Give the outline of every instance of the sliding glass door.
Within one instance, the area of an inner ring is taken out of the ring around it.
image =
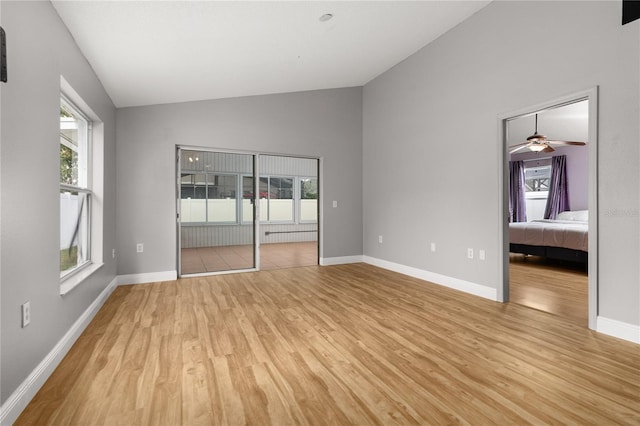
[[[179,272],[181,276],[187,275],[217,273],[240,270],[252,270],[257,268],[258,250],[256,235],[256,198],[255,171],[256,155],[178,148],[178,179],[177,186],[179,250]]]

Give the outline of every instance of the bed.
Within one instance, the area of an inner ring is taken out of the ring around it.
[[[565,260],[583,263],[588,263],[588,211],[581,211],[561,212],[556,220],[536,220],[529,222],[517,222],[509,224],[510,252],[541,256],[553,259]]]

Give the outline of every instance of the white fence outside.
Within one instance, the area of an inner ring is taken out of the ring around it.
[[[60,193],[60,249],[68,249],[72,239],[76,224],[79,205],[78,200],[78,196],[67,192],[68,193]]]
[[[207,209],[208,207],[209,223],[236,223],[236,199],[182,199],[180,204],[181,206],[181,223],[202,223],[207,222]],[[268,214],[269,221],[274,222],[289,222],[294,221],[294,200],[288,199],[260,199],[260,211],[264,220]],[[317,221],[317,200],[313,199],[300,200],[300,221]],[[252,221],[252,208],[251,201],[247,199],[242,199],[242,216],[244,224]]]

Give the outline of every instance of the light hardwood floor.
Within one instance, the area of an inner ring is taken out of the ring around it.
[[[576,263],[555,261],[536,256],[526,256],[519,254],[510,254],[510,298],[512,302],[553,314],[586,327],[588,326],[588,277],[586,266]]]
[[[500,304],[363,264],[324,267],[312,267],[198,278],[117,288],[54,374],[18,419],[17,425],[167,425],[224,424],[228,425],[347,424],[493,424],[505,425],[524,424],[640,424],[640,346],[596,333],[574,323],[549,314],[514,304]]]

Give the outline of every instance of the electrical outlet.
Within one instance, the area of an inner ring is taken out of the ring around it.
[[[30,301],[27,301],[21,305],[22,324],[22,328],[23,328],[29,325],[30,321]]]
[[[479,258],[479,260],[485,260],[485,250],[479,250],[478,254]]]
[[[335,199],[332,203],[333,208],[337,208],[338,206],[338,201],[336,200]]]
[[[467,255],[468,259],[473,259],[474,257],[474,252],[473,248],[468,248],[467,251]]]
[[[138,243],[136,246],[136,252],[138,253],[142,253],[144,250],[144,244],[142,243]]]
[[[383,242],[383,237],[384,236],[380,235],[378,237],[378,241],[381,245]]]
[[[436,243],[433,242],[430,244],[430,248],[431,252],[435,252],[436,250]]]

